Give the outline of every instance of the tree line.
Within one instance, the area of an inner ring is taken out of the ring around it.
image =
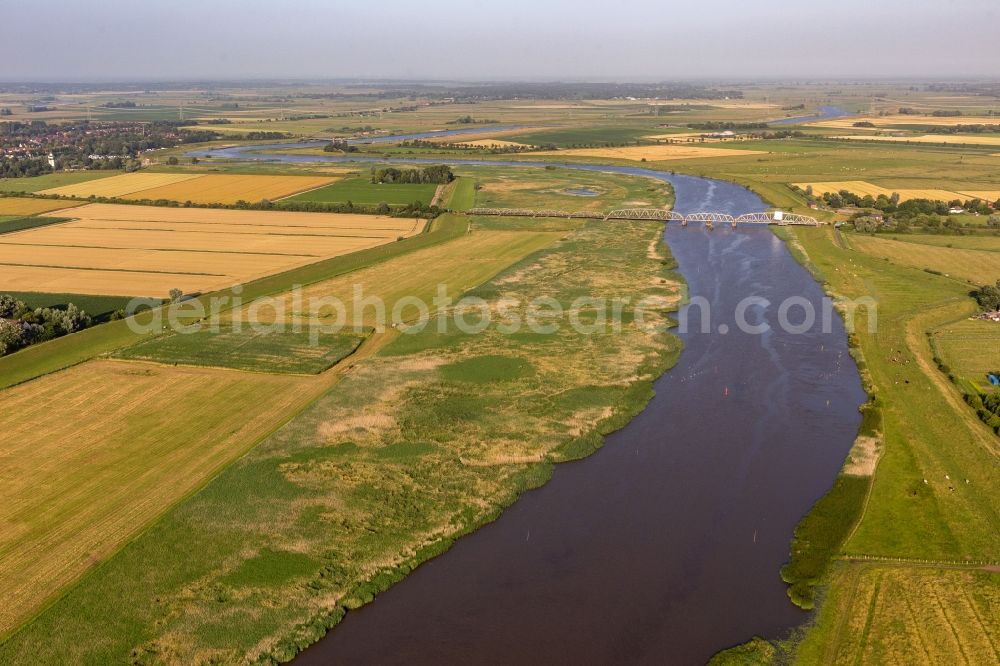
[[[56,338],[91,326],[93,322],[91,316],[73,304],[68,304],[65,309],[49,308],[32,308],[10,294],[0,294],[0,357],[32,344]]]
[[[377,184],[381,183],[398,184],[446,184],[454,180],[454,174],[448,165],[435,165],[417,169],[401,169],[390,167],[373,168],[371,174],[371,182]]]

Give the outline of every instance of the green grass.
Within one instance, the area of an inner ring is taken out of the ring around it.
[[[207,329],[189,333],[174,333],[143,342],[116,353],[117,358],[152,361],[162,363],[225,367],[252,371],[286,373],[315,374],[327,369],[355,351],[364,338],[359,335],[320,335],[314,344],[309,331],[296,332],[292,331],[255,332],[249,326],[236,332],[227,325],[217,332]]]
[[[673,192],[669,184],[654,179],[612,173],[590,172],[561,168],[518,168],[477,167],[460,172],[474,174],[479,186],[475,193],[475,206],[480,207],[505,207],[578,211],[582,210],[605,211],[625,207],[669,207],[673,202]],[[575,188],[586,188],[596,192],[597,196],[580,196],[569,192]]]
[[[916,244],[950,248],[996,252],[1000,252],[1000,233],[996,234],[982,235],[916,234],[886,234],[885,236],[897,241]]]
[[[855,339],[864,354],[864,371],[871,379],[881,411],[885,437],[884,451],[875,477],[868,506],[857,529],[844,547],[849,553],[948,560],[995,556],[995,535],[1000,527],[1000,494],[991,491],[1000,481],[988,447],[995,445],[996,439],[961,402],[956,390],[934,366],[925,333],[974,310],[965,286],[952,280],[836,246],[830,229],[796,229],[793,233],[828,282],[827,289],[847,297],[873,296],[878,302],[877,331],[868,332],[863,309]]]
[[[778,649],[774,644],[759,637],[755,637],[746,643],[723,651],[714,655],[707,666],[768,666],[775,663],[775,660],[779,653]]]
[[[120,309],[125,309],[132,297],[38,292],[3,292],[11,295],[25,303],[32,308],[52,308],[63,309],[70,304],[75,305],[99,321],[106,321],[111,314]],[[157,301],[151,301],[151,305],[160,303]]]
[[[496,355],[485,355],[462,360],[440,368],[442,376],[447,381],[477,384],[490,384],[496,382],[509,381],[523,377],[531,373],[532,367],[530,362],[522,358]]]
[[[578,145],[589,145],[596,144],[601,145],[631,143],[658,132],[651,127],[644,127],[640,128],[613,126],[604,127],[584,127],[548,130],[515,135],[503,138],[511,141],[534,145],[542,145],[553,144],[559,147],[570,147]]]
[[[933,340],[940,357],[956,376],[974,381],[986,390],[990,390],[986,374],[1000,370],[1000,324],[988,321],[965,319],[943,325],[933,331]]]
[[[832,559],[840,551],[846,538],[860,516],[870,483],[867,477],[840,475],[829,492],[814,505],[796,528],[792,543],[790,560],[781,570],[782,579],[789,584],[788,595],[795,604],[805,609],[814,608],[816,590],[824,581],[824,577]]]
[[[22,217],[4,221],[0,219],[0,235],[65,222],[69,218],[44,217],[37,216],[33,217]]]
[[[471,208],[475,205],[476,182],[473,177],[458,177],[454,183],[448,197],[443,203],[443,207],[455,211],[465,211]]]
[[[317,189],[302,193],[286,199],[283,201],[304,202],[345,203],[349,200],[355,204],[376,205],[383,202],[392,205],[407,205],[418,201],[424,204],[429,204],[437,188],[435,184],[372,184],[367,176],[345,179]]]
[[[32,192],[84,182],[121,174],[121,171],[81,171],[79,172],[58,172],[41,176],[9,179],[0,179],[0,191],[9,192]]]

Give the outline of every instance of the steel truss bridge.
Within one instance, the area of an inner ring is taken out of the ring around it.
[[[748,213],[737,216],[715,212],[695,212],[684,215],[671,210],[644,208],[624,209],[613,210],[605,213],[592,211],[537,210],[514,208],[472,208],[465,212],[470,215],[497,216],[572,218],[611,220],[654,220],[668,222],[679,222],[683,227],[691,223],[699,223],[710,229],[717,225],[729,224],[734,228],[740,225],[795,225],[820,226],[822,223],[812,217],[779,211],[771,211]]]

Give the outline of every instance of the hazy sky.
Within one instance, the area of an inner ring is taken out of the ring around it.
[[[697,0],[688,2],[641,0],[348,0],[238,0],[1,0],[0,5],[0,80],[196,79],[286,77],[304,78],[615,79],[650,79],[780,77],[1000,77],[1000,0]]]

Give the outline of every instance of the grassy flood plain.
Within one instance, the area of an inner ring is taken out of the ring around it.
[[[557,335],[439,332],[400,336],[379,355],[361,362],[324,396],[92,573],[48,610],[0,646],[3,663],[50,661],[161,661],[286,659],[319,637],[349,609],[361,605],[424,560],[448,548],[453,539],[496,517],[518,494],[547,480],[552,463],[584,456],[602,444],[602,434],[623,425],[651,396],[651,381],[676,359],[680,343],[672,335],[640,332],[626,315],[623,334],[597,334],[586,345],[566,326]],[[596,223],[566,227],[563,239],[519,262],[473,292],[495,306],[501,298],[527,300],[541,287],[565,304],[593,283],[601,294],[661,295],[665,311],[675,305],[681,291],[660,260],[647,254],[662,232],[659,223],[630,222],[612,227]],[[101,616],[108,620],[95,627],[84,618]]]
[[[823,283],[829,294],[854,298],[872,295],[878,302],[878,329],[868,333],[866,310],[859,310],[857,333],[850,338],[867,387],[874,400],[866,412],[862,430],[837,483],[800,524],[793,547],[793,560],[783,573],[792,580],[791,597],[804,591],[819,596],[819,610],[809,625],[789,642],[755,641],[718,655],[713,664],[768,663],[791,659],[798,663],[883,663],[911,659],[917,653],[928,663],[993,663],[1000,652],[1000,573],[997,566],[996,534],[1000,531],[1000,500],[995,493],[1000,442],[962,401],[957,387],[935,367],[928,338],[952,331],[973,309],[965,286],[951,278],[929,273],[907,261],[888,261],[852,233],[838,244],[830,228],[782,231],[796,255]],[[983,354],[1000,361],[1000,347],[990,347],[992,336],[979,339],[979,365]],[[945,248],[952,266],[963,268],[963,251]]]

